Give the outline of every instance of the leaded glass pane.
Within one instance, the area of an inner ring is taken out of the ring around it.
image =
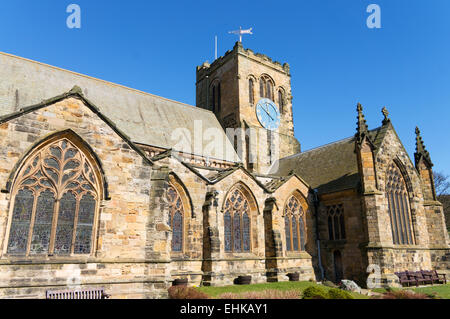
[[[93,196],[89,194],[83,196],[80,202],[79,207],[76,235],[74,250],[74,254],[86,254],[90,253],[91,247],[92,233],[96,203],[96,202]]]
[[[45,168],[46,173],[49,175],[56,185],[58,182],[58,175],[55,171],[51,169]]]
[[[173,232],[172,239],[172,250],[178,252],[182,251],[183,233],[183,219],[182,214],[178,211],[174,214],[172,228]]]
[[[291,219],[292,223],[292,231],[293,249],[294,251],[298,251],[299,249],[298,234],[297,221],[297,217],[296,219],[295,217]]]
[[[231,217],[229,211],[226,211],[225,215],[224,213],[224,233],[225,241],[224,239],[225,245],[225,251],[232,251],[232,240],[231,221]]]
[[[60,255],[70,254],[71,250],[71,246],[73,235],[74,220],[75,216],[76,204],[76,199],[74,195],[70,192],[64,194],[60,201],[60,207],[59,209],[55,243],[55,254]]]
[[[288,200],[285,209],[285,221],[286,243],[286,248],[289,252],[289,250],[296,251],[303,250],[306,240],[306,229],[303,218],[304,214],[303,208],[298,199],[293,194]],[[330,232],[330,237],[332,234]]]
[[[386,188],[386,196],[388,201],[393,240],[393,244],[414,244],[412,227],[408,202],[408,194],[405,181],[398,167],[392,162],[387,172],[386,181],[387,179]]]
[[[57,147],[51,147],[50,150],[52,155],[56,157],[57,159],[61,159],[61,150]]]
[[[243,215],[243,250],[246,251],[250,251],[250,220],[248,214],[245,212]]]
[[[67,161],[69,159],[74,158],[77,153],[77,150],[72,148],[67,150],[64,157],[64,161]]]
[[[241,251],[241,227],[241,223],[240,216],[239,212],[236,212],[233,217],[233,237],[234,247],[234,251],[239,252]]]
[[[30,249],[30,254],[39,254],[48,253],[52,223],[54,211],[55,198],[53,192],[46,190],[40,194],[37,201],[34,224]]]
[[[169,203],[170,221],[170,225],[172,229],[172,244],[171,242],[172,251],[179,252],[183,251],[184,229],[184,208],[182,199],[177,190],[173,186],[169,186],[166,195]],[[86,183],[84,186],[88,186]]]
[[[15,198],[11,228],[9,237],[8,250],[7,250],[9,254],[20,255],[24,255],[26,254],[29,230],[34,202],[34,196],[32,191],[27,189],[21,189],[17,194]]]
[[[47,166],[54,168],[57,170],[59,170],[60,169],[59,164],[54,158],[46,158],[45,161],[44,161]]]
[[[75,169],[79,167],[80,165],[80,163],[76,161],[72,160],[71,160],[67,163],[66,163],[63,169],[65,171],[71,169]]]
[[[304,251],[305,250],[306,238],[305,228],[304,221],[302,217],[300,217],[299,220],[299,224],[300,242],[300,250]]]
[[[285,219],[285,224],[286,242],[286,248],[288,251],[292,250],[291,243],[291,234],[290,219],[288,215],[286,215],[284,219]]]

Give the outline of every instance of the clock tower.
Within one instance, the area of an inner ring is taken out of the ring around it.
[[[206,62],[197,67],[196,96],[196,106],[214,112],[234,146],[241,160],[247,168],[253,172],[262,174],[266,173],[273,162],[280,158],[295,154],[300,152],[300,144],[294,136],[293,113],[289,65],[287,63],[281,64],[264,55],[243,48],[241,42],[237,42],[233,49],[210,64]]]

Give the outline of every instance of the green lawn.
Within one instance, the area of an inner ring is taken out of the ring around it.
[[[306,281],[300,281],[298,282],[282,282],[268,283],[245,285],[238,285],[218,287],[198,287],[197,289],[205,293],[214,298],[224,293],[240,293],[253,291],[274,290],[282,290],[284,291],[293,290],[297,291],[301,293],[307,288],[311,286],[318,286],[318,284],[312,282]],[[366,299],[369,297],[367,296],[355,293],[350,293],[357,299]],[[320,285],[322,287],[328,289],[330,288]]]
[[[417,288],[409,287],[399,288],[395,288],[392,290],[405,289],[410,289],[416,292],[420,293],[431,294],[435,293],[440,297],[444,299],[450,299],[450,284],[445,284],[447,285],[438,285],[423,287]],[[373,292],[384,293],[388,290],[381,288],[377,288],[372,290]]]
[[[440,285],[425,287],[415,288],[414,290],[417,292],[429,294],[430,293],[437,293],[438,296],[444,299],[450,299],[450,284],[445,284],[447,285]]]

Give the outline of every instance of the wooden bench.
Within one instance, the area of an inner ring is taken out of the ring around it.
[[[399,278],[400,285],[407,284],[408,286],[412,283],[417,286],[420,284],[424,285],[428,284],[441,283],[446,284],[446,274],[438,274],[436,270],[431,271],[423,270],[418,271],[414,271],[396,272],[395,273]]]
[[[403,286],[403,284],[407,284],[408,286],[412,283],[417,286],[418,286],[418,282],[415,277],[410,277],[412,276],[408,275],[408,272],[395,272],[395,273],[399,279],[400,284]]]
[[[446,284],[446,275],[444,274],[438,274],[436,270],[430,271],[425,270],[421,270],[422,275],[430,280],[433,285],[435,282],[439,284]]]
[[[110,295],[106,294],[104,288],[91,288],[89,289],[82,289],[68,290],[50,291],[46,291],[46,299],[106,299],[110,297]]]
[[[414,278],[417,280],[417,284],[432,284],[432,280],[427,276],[423,276],[425,275],[420,271],[411,272],[407,271],[406,274],[412,278]]]

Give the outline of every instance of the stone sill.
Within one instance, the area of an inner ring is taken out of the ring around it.
[[[310,259],[312,258],[310,254],[308,252],[304,251],[299,251],[301,252],[286,252],[286,253],[285,257],[265,258],[268,259]]]
[[[384,249],[403,250],[429,250],[430,248],[424,246],[416,245],[385,245],[374,243],[369,243],[363,248],[372,249]]]
[[[0,265],[36,265],[59,264],[88,264],[92,263],[103,264],[125,264],[148,263],[170,263],[172,260],[160,259],[159,260],[153,259],[135,259],[131,258],[127,259],[113,258],[97,258],[93,257],[87,258],[72,258],[74,259],[66,258],[37,259],[25,258],[10,258],[6,258],[0,259]]]

